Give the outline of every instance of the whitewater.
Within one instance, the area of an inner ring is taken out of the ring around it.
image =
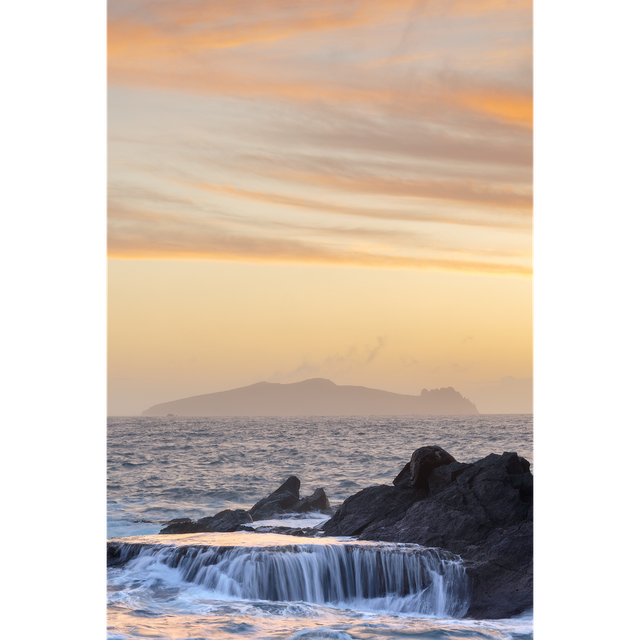
[[[469,638],[522,639],[534,637],[532,611],[507,620],[465,620],[470,587],[462,560],[449,552],[412,545],[361,541],[348,538],[308,538],[252,532],[157,535],[165,522],[178,517],[202,518],[229,508],[248,509],[293,474],[302,480],[301,495],[311,494],[316,487],[324,487],[332,506],[372,484],[390,484],[417,447],[439,444],[461,462],[473,462],[493,452],[515,451],[533,463],[532,415],[479,416],[317,417],[275,418],[110,418],[108,424],[108,639],[119,640],[138,638],[270,638],[277,639]],[[254,528],[276,525],[319,527],[329,516],[312,512],[300,517],[255,523]]]

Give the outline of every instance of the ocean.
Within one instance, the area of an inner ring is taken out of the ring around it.
[[[532,415],[481,415],[477,416],[414,416],[243,418],[116,417],[108,419],[108,538],[130,554],[128,562],[108,569],[108,638],[114,640],[140,638],[236,638],[301,639],[332,638],[338,640],[380,638],[533,638],[532,611],[507,620],[464,620],[467,587],[463,564],[452,554],[435,549],[388,543],[367,543],[346,538],[303,538],[250,532],[157,536],[164,523],[178,517],[201,518],[229,508],[247,509],[277,488],[288,476],[295,475],[301,480],[301,497],[323,486],[332,506],[372,484],[390,484],[417,447],[436,444],[462,462],[473,462],[489,454],[513,450],[533,463]],[[300,518],[271,523],[303,527],[320,525],[328,516],[312,512]]]

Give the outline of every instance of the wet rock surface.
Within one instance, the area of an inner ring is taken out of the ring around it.
[[[178,518],[165,523],[165,527],[161,529],[160,534],[177,534],[214,532],[255,531],[255,529],[242,526],[257,521],[268,520],[311,512],[320,512],[326,515],[332,515],[336,512],[331,506],[323,488],[318,488],[309,496],[299,498],[300,479],[291,475],[284,483],[268,496],[260,500],[248,511],[240,509],[234,510],[227,509],[212,516],[202,518],[196,521],[189,518]],[[272,531],[276,533],[284,533],[288,535],[312,535],[305,533],[292,533],[306,530],[299,528],[298,527],[261,527],[262,531]],[[310,530],[317,534],[318,530]]]
[[[215,515],[216,516],[202,518],[196,521],[188,518],[181,518],[172,520],[165,524],[167,525],[158,533],[163,534],[176,534],[210,532],[232,532],[241,530],[242,525],[253,522],[250,513],[242,509],[234,510],[227,509]]]
[[[438,446],[418,448],[394,481],[394,486],[381,485],[369,487],[348,498],[322,527],[327,536],[356,536],[363,540],[415,543],[430,547],[440,547],[461,555],[472,583],[471,605],[467,615],[476,618],[500,618],[515,615],[531,607],[533,603],[533,480],[528,461],[514,453],[492,454],[472,464],[460,463]]]
[[[312,495],[300,499],[300,480],[294,476],[290,476],[284,483],[268,496],[257,502],[249,511],[254,521],[259,520],[267,520],[291,514],[315,511],[332,515],[331,506],[323,488],[317,488]]]
[[[332,508],[323,489],[318,487],[310,496],[300,498],[300,480],[293,475],[268,496],[257,502],[249,511],[228,509],[213,516],[194,520],[182,518],[170,521],[159,533],[166,534],[245,531],[282,534],[296,537],[349,536],[363,540],[412,543],[445,549],[461,556],[471,581],[471,604],[466,616],[483,619],[511,617],[533,606],[533,478],[528,461],[514,452],[490,455],[474,463],[461,463],[443,449],[435,445],[418,448],[391,484],[369,487],[346,499],[338,509]],[[249,527],[255,521],[295,517],[310,512],[320,512],[333,516],[320,527],[312,528],[278,525]]]

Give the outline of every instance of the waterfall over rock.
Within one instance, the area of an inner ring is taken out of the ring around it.
[[[429,615],[440,617],[462,617],[469,607],[469,586],[464,567],[459,557],[446,551],[411,545],[333,540],[314,541],[303,544],[260,545],[261,534],[257,534],[255,546],[243,544],[237,546],[184,543],[179,546],[140,542],[136,543],[115,541],[108,542],[109,565],[141,569],[160,564],[175,570],[176,580],[200,585],[221,596],[235,599],[283,602],[304,602],[375,611]]]

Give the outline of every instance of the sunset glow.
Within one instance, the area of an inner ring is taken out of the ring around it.
[[[503,380],[532,378],[532,3],[500,0],[327,2],[268,0],[155,2],[115,0],[109,3],[108,47],[109,81],[109,414],[137,414],[154,403],[266,381],[292,382],[313,376],[416,395],[424,388],[453,386],[485,412],[500,411],[499,391]]]

